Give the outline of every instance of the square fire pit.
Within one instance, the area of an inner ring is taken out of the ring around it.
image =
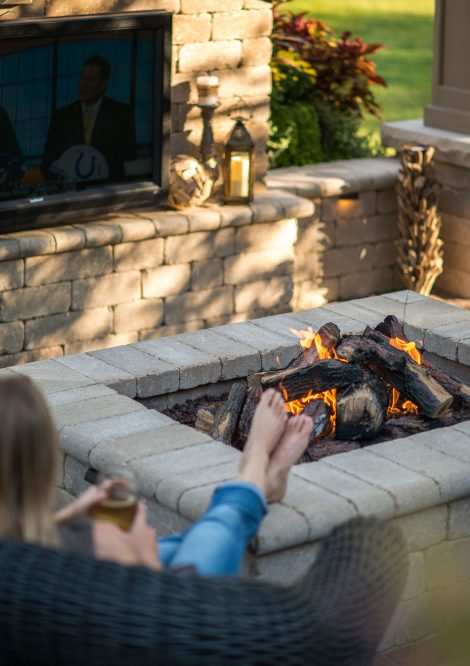
[[[227,392],[234,380],[287,363],[299,354],[298,339],[290,329],[311,326],[314,330],[332,320],[345,332],[361,333],[366,325],[375,326],[389,313],[405,321],[404,331],[410,339],[422,340],[424,352],[454,377],[470,381],[470,312],[405,291],[230,325],[130,345],[2,369],[0,374],[19,373],[29,375],[45,393],[59,429],[63,450],[63,465],[56,483],[75,495],[85,487],[84,474],[90,466],[100,469],[110,464],[128,464],[138,475],[141,493],[148,501],[151,515],[161,535],[183,528],[203,513],[217,484],[236,477],[240,453],[161,413],[164,409],[202,395],[220,395]],[[394,623],[385,642],[384,647],[410,642],[423,635],[423,627],[416,627],[411,619],[432,590],[470,575],[470,565],[451,567],[452,560],[470,563],[470,421],[296,466],[283,502],[272,505],[246,561],[246,574],[285,584],[301,576],[314,558],[323,537],[336,525],[356,516],[373,516],[394,521],[403,531],[411,549],[409,579]]]

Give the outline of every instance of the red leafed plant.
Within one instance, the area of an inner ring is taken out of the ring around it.
[[[340,37],[322,21],[307,18],[305,13],[280,12],[279,7],[287,1],[281,0],[274,5],[274,28],[273,32],[274,62],[281,66],[298,68],[299,58],[313,70],[314,74],[316,93],[326,103],[339,111],[349,114],[361,114],[363,109],[380,117],[380,108],[369,85],[374,84],[386,86],[385,80],[375,72],[376,64],[368,57],[384,47],[380,44],[365,44],[360,37],[352,37],[350,32],[343,32]]]

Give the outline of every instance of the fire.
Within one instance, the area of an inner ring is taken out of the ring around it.
[[[391,392],[390,403],[388,407],[387,418],[391,418],[409,414],[418,414],[418,408],[411,400],[406,400],[399,406],[400,393],[392,387]],[[397,349],[404,351],[419,365],[421,365],[421,355],[416,346],[416,342],[406,342],[399,338],[395,337],[390,339],[390,345]]]
[[[409,414],[418,414],[418,408],[412,401],[408,400],[403,401],[399,407],[400,394],[395,388],[391,387],[390,401],[387,412],[387,418],[393,418]]]
[[[304,349],[310,349],[314,343],[315,345],[320,359],[327,358],[331,358],[330,354],[327,349],[322,345],[321,338],[319,334],[313,331],[313,330],[310,326],[305,330],[298,330],[293,328],[289,329],[296,335],[300,338],[299,343]]]
[[[390,345],[397,349],[404,351],[419,365],[421,365],[421,355],[416,346],[416,342],[406,342],[396,337],[390,339]]]
[[[336,388],[319,393],[315,393],[310,390],[308,394],[300,399],[289,401],[287,392],[281,382],[280,387],[286,402],[286,412],[296,415],[302,412],[306,404],[316,399],[321,399],[329,406],[332,411],[330,421],[334,431],[336,420]],[[307,330],[301,330],[291,329],[300,339],[300,344],[305,350],[310,349],[314,344],[316,349],[319,360],[330,358],[338,358],[334,349],[329,350],[322,344],[321,337],[318,333],[314,332],[310,326]]]
[[[320,393],[315,393],[311,390],[302,398],[290,401],[285,388],[281,382],[280,387],[286,402],[286,411],[294,415],[300,414],[308,403],[317,399],[322,399],[330,408],[332,413],[330,421],[334,433],[336,423],[336,388]],[[315,344],[318,360],[332,358],[347,362],[337,356],[335,349],[329,349],[322,344],[321,336],[310,327],[306,330],[291,329],[299,338],[300,345],[306,350],[310,349]],[[395,388],[391,387],[390,398],[387,414],[387,419],[408,414],[418,414],[418,407],[408,399],[400,403],[400,394]],[[395,348],[406,352],[416,363],[421,364],[421,355],[416,346],[415,342],[406,342],[398,338],[392,338],[389,343]]]

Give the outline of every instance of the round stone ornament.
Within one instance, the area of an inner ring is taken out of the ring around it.
[[[179,155],[172,161],[170,171],[170,186],[169,205],[174,208],[179,209],[194,206],[200,206],[208,199],[211,194],[214,183],[214,181],[205,165],[200,162],[194,157],[186,155]]]

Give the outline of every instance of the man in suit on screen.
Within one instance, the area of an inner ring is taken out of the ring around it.
[[[64,107],[60,108],[53,114],[48,131],[41,167],[42,174],[48,179],[57,179],[65,170],[65,179],[81,181],[106,179],[117,180],[125,178],[124,162],[136,160],[136,140],[134,119],[130,105],[116,101],[106,95],[111,68],[109,63],[103,56],[95,55],[87,59],[83,65],[78,87],[79,99]]]
[[[0,192],[5,191],[9,191],[19,183],[24,174],[23,158],[21,149],[12,124],[6,110],[0,106]]]

